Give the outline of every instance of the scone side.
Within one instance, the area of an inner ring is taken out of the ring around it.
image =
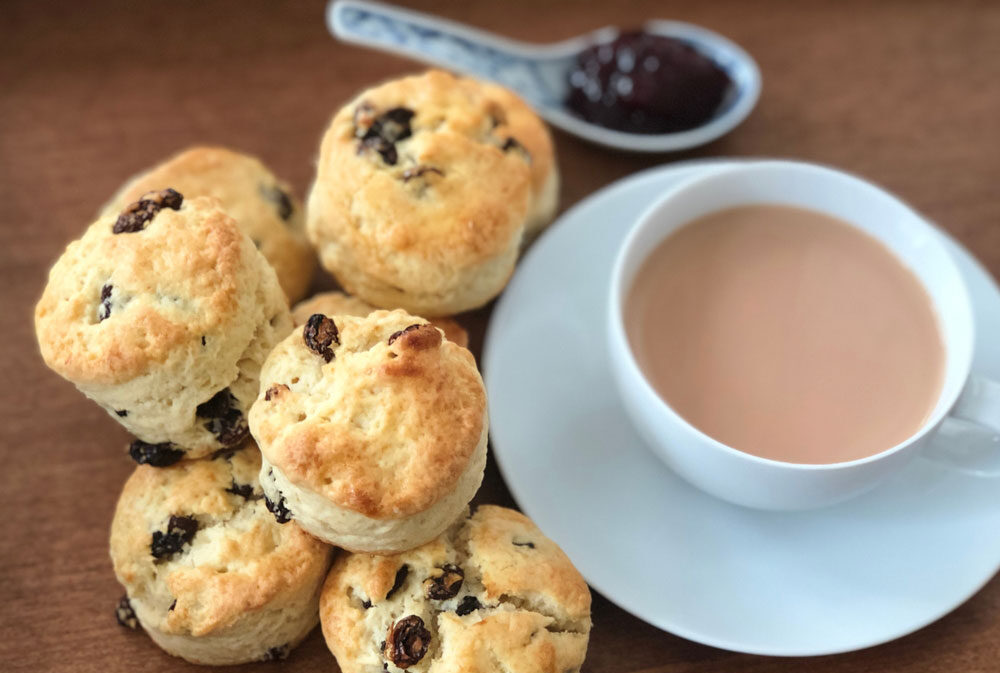
[[[335,504],[305,487],[291,483],[281,470],[264,459],[261,470],[260,482],[267,496],[274,502],[283,501],[293,518],[305,531],[328,543],[351,552],[379,554],[393,554],[422,545],[436,537],[460,516],[479,489],[484,475],[487,451],[487,432],[483,436],[466,469],[460,476],[452,490],[425,510],[400,518],[372,518]]]
[[[412,616],[420,619],[427,632],[428,649],[405,669],[412,673],[488,673],[498,669],[553,672],[578,671],[585,658],[590,629],[589,592],[583,579],[561,551],[521,514],[502,508],[484,506],[426,545],[394,556],[380,557],[363,554],[341,555],[331,568],[320,601],[321,626],[328,646],[345,673],[372,673],[383,669],[395,673],[401,670],[381,646],[396,622]],[[480,568],[502,558],[513,575],[531,578],[527,584],[516,581],[496,595],[481,582]],[[462,578],[456,587],[429,592],[429,578],[449,567]],[[546,573],[564,580],[551,589],[551,604],[541,607],[520,593],[523,589],[548,592]],[[484,531],[493,531],[478,546],[469,544],[470,539],[481,537]],[[545,573],[532,572],[531,567],[539,563],[546,568]],[[588,594],[584,605],[578,600],[580,591]],[[566,614],[576,614],[576,623],[569,623]],[[517,545],[533,539],[535,547]]]

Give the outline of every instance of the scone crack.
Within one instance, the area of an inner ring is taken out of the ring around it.
[[[405,582],[408,576],[410,570],[408,564],[404,564],[397,570],[393,584],[385,596],[385,600],[390,600],[395,593],[400,589]]]
[[[410,165],[399,173],[398,177],[418,199],[426,197],[429,188],[445,177],[445,171],[437,166],[421,163],[407,155],[406,160]]]
[[[416,178],[422,178],[427,175],[435,174],[441,177],[445,176],[444,170],[435,166],[423,164],[417,164],[403,170],[401,174],[401,178],[404,182],[408,182]]]

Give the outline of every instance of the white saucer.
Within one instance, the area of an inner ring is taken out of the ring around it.
[[[593,587],[622,608],[667,631],[698,642],[735,651],[775,655],[818,655],[858,649],[900,637],[936,620],[970,598],[1000,567],[1000,482],[953,471],[919,458],[872,493],[844,504],[813,512],[771,513],[740,508],[707,496],[676,477],[641,443],[620,406],[608,367],[604,325],[610,268],[619,244],[639,213],[676,179],[723,164],[701,162],[666,166],[635,175],[594,194],[565,214],[529,251],[493,312],[482,359],[490,404],[493,453],[518,504],[566,551]],[[970,287],[977,321],[977,347],[974,370],[1000,379],[1000,349],[988,347],[1000,332],[1000,292],[986,271],[953,240],[946,241]]]

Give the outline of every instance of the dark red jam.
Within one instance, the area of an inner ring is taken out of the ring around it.
[[[728,75],[713,61],[680,40],[638,31],[623,33],[612,42],[595,45],[580,52],[568,75],[570,90],[566,103],[569,108],[585,120],[612,129],[639,134],[660,134],[687,130],[701,125],[713,117],[732,83]]]

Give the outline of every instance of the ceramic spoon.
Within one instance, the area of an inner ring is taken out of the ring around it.
[[[661,134],[638,134],[609,129],[583,120],[565,107],[564,101],[568,92],[568,72],[580,51],[596,43],[606,43],[618,35],[618,28],[606,27],[585,35],[556,43],[541,45],[515,41],[451,21],[412,11],[360,0],[334,0],[327,5],[327,23],[330,30],[340,40],[396,54],[465,74],[494,81],[515,91],[533,106],[550,123],[581,138],[608,147],[641,152],[662,152],[686,149],[712,141],[731,130],[747,116],[757,101],[761,85],[760,73],[755,61],[739,46],[712,31],[689,24],[669,21],[651,21],[642,26],[646,32],[672,37],[688,44],[716,62],[729,76],[733,83],[714,116],[702,125],[686,131]]]

